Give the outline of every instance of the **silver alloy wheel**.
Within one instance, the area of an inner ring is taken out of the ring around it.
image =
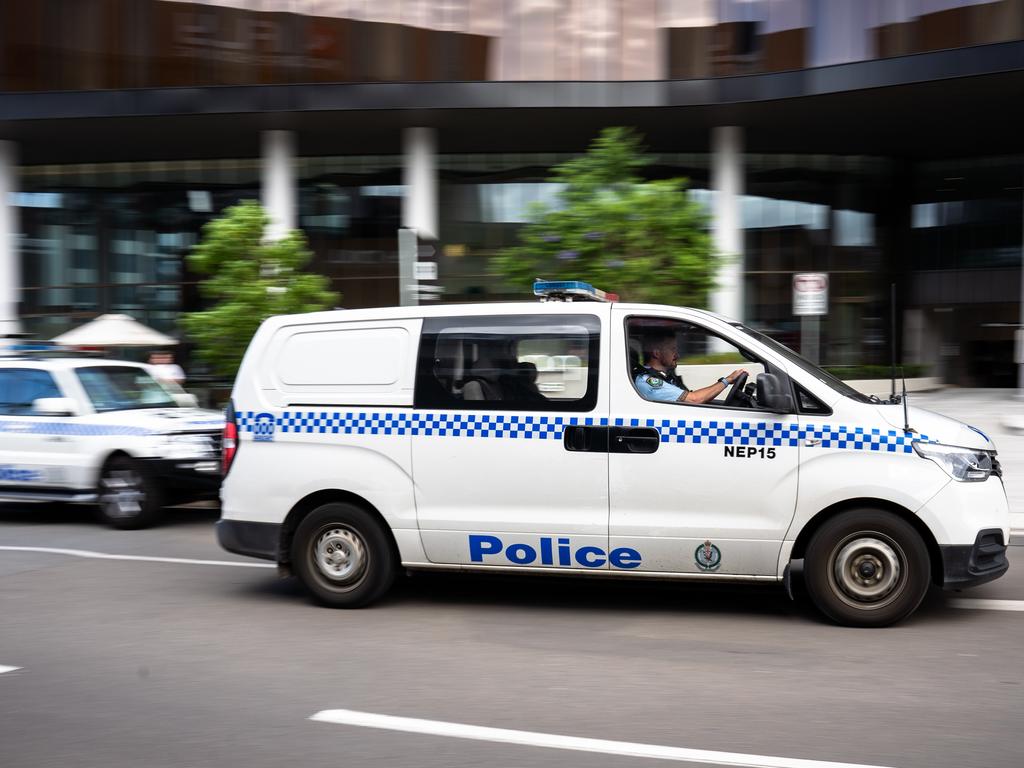
[[[832,561],[833,565],[831,579],[840,598],[857,608],[877,609],[892,602],[902,591],[905,581],[903,577],[905,556],[897,543],[888,538],[876,533],[863,532],[847,538],[836,547]]]
[[[138,516],[142,511],[145,500],[145,493],[142,477],[132,468],[109,470],[101,479],[100,503],[104,512],[108,517],[122,519]]]
[[[345,526],[332,526],[323,530],[313,543],[312,552],[314,561],[321,575],[335,584],[346,585],[360,580],[365,572],[368,561],[367,549],[363,538],[354,530]]]

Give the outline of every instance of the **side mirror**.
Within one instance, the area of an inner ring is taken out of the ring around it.
[[[758,406],[777,413],[795,413],[794,399],[789,389],[780,382],[778,375],[769,373],[763,373],[758,376],[756,382],[756,394]]]
[[[44,416],[72,416],[77,415],[78,411],[76,402],[70,398],[40,398],[33,401],[32,408],[33,415]]]
[[[194,408],[198,407],[198,399],[194,394],[183,392],[172,393],[172,396],[177,406],[188,408]]]

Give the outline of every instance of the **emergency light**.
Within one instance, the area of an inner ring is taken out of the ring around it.
[[[581,281],[552,281],[539,279],[534,282],[533,289],[535,295],[541,297],[541,300],[556,300],[569,301],[578,300],[591,301],[614,302],[619,300],[619,295],[594,288],[591,284]]]

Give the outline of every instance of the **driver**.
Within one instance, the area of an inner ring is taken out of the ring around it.
[[[697,390],[689,390],[675,373],[678,356],[678,348],[675,334],[669,330],[647,333],[642,340],[644,363],[637,371],[634,380],[635,386],[645,399],[664,402],[708,403],[720,394],[741,375],[748,373],[743,369],[737,369],[728,376],[719,378],[715,383]]]

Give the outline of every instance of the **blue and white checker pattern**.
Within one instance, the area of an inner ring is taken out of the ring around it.
[[[24,420],[0,418],[0,433],[63,436],[77,437],[110,436],[147,436],[159,434],[159,432],[139,427],[103,424],[68,423],[52,419]]]
[[[286,411],[275,414],[251,411],[237,411],[236,418],[239,433],[253,432],[257,419],[264,421],[273,420],[277,434],[413,435],[520,439],[561,439],[566,426],[604,426],[649,427],[659,430],[662,443],[759,446],[796,446],[806,439],[820,440],[816,447],[896,453],[911,453],[913,441],[930,441],[926,435],[906,435],[900,430],[867,429],[825,424],[798,425],[764,421],[679,420],[641,418],[605,418],[523,415],[368,411]]]

